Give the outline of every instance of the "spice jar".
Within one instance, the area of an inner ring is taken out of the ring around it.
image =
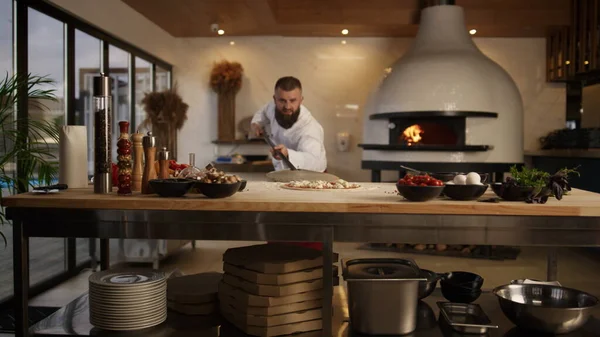
[[[111,158],[112,154],[112,146],[111,142],[112,132],[111,128],[112,122],[112,98],[111,94],[112,86],[112,79],[101,72],[100,76],[93,77],[93,90],[94,94],[93,98],[94,116],[94,193],[103,194],[112,193],[112,162]]]
[[[131,182],[132,166],[132,153],[131,149],[132,145],[129,134],[129,121],[119,121],[120,132],[120,136],[117,143],[118,165],[118,189],[117,193],[120,195],[128,195],[132,194]]]

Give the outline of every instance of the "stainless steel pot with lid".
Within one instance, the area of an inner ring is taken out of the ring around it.
[[[342,260],[343,276],[348,285],[348,304],[351,328],[355,331],[363,334],[386,335],[401,335],[413,332],[417,326],[419,291],[419,282],[427,279],[420,277],[420,270],[414,261],[409,259],[397,259],[376,258],[372,259],[356,259],[347,261]]]

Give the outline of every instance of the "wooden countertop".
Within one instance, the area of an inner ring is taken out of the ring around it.
[[[91,188],[81,189],[71,189],[55,194],[44,195],[28,193],[3,198],[3,206],[10,207],[39,208],[108,209],[163,210],[245,211],[284,212],[367,213],[414,214],[483,215],[554,216],[600,216],[600,194],[579,190],[574,190],[560,201],[551,198],[545,205],[527,204],[523,202],[511,202],[489,203],[473,201],[458,201],[439,199],[427,202],[408,202],[396,193],[395,184],[385,183],[361,183],[361,188],[354,190],[303,191],[282,189],[279,183],[249,181],[246,190],[224,199],[210,199],[195,193],[190,193],[181,198],[162,198],[155,195],[143,195],[136,193],[130,196],[119,196],[115,193],[104,195],[94,194]],[[487,198],[495,196],[489,188],[483,198]]]

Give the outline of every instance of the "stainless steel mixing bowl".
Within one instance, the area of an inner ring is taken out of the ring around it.
[[[589,319],[593,309],[598,303],[598,299],[590,294],[573,289],[548,285],[530,284],[512,284],[498,287],[493,290],[498,299],[503,313],[517,326],[522,329],[557,334],[569,333],[583,326]]]

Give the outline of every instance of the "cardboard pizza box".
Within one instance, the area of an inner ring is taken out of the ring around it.
[[[233,297],[237,302],[247,306],[260,307],[266,307],[277,306],[314,300],[321,300],[323,297],[323,291],[320,289],[313,291],[286,296],[277,297],[261,296],[250,294],[239,288],[234,287],[222,281],[219,285],[219,296],[224,296]]]
[[[190,275],[167,279],[167,300],[177,303],[190,304],[200,304],[216,302],[217,300],[218,286],[223,277],[222,273],[211,272],[207,273],[203,273]]]
[[[253,295],[278,297],[291,295],[301,293],[322,289],[323,287],[323,279],[320,279],[278,286],[276,285],[261,285],[249,282],[229,274],[225,273],[223,277],[224,282],[234,287],[239,288]]]
[[[223,317],[233,325],[245,333],[249,335],[263,337],[270,337],[294,334],[319,330],[322,330],[322,319],[318,319],[309,321],[272,326],[262,327],[249,325],[239,320],[237,320],[235,316],[226,311],[222,311]]]
[[[227,273],[252,283],[264,285],[284,285],[318,279],[323,277],[323,268],[319,267],[285,274],[270,274],[262,273],[236,266],[224,263],[223,269],[225,273]],[[333,268],[333,277],[338,276],[339,272],[338,267],[334,265]]]
[[[219,306],[222,313],[233,316],[236,321],[246,325],[262,327],[270,327],[303,322],[322,318],[322,308],[318,308],[314,309],[296,312],[271,316],[266,316],[250,315],[244,312],[236,310],[235,308],[224,303],[220,303]]]
[[[234,248],[228,249],[223,256],[223,261],[228,264],[265,274],[282,274],[296,272],[323,266],[323,259],[321,251],[309,248],[299,246],[276,243],[270,244],[265,244]],[[338,261],[338,255],[334,253],[334,262]]]
[[[238,311],[243,312],[249,315],[262,316],[272,316],[297,312],[307,310],[322,308],[323,304],[323,300],[310,300],[302,302],[293,303],[276,306],[262,307],[254,306],[250,306],[243,302],[238,301],[233,297],[220,293],[219,296],[219,302],[230,306]]]

